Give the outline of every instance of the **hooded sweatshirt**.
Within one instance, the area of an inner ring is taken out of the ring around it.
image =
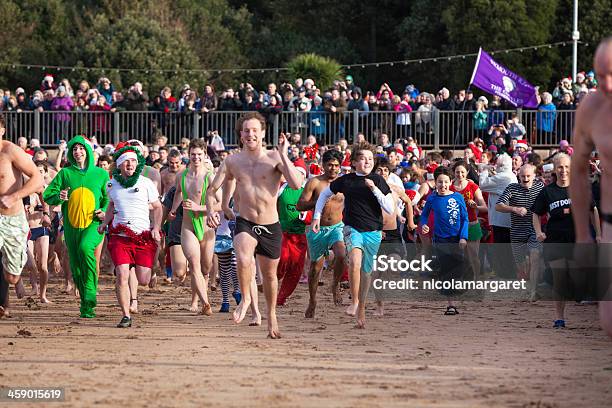
[[[353,94],[353,98],[348,104],[347,108],[349,111],[356,110],[365,111],[369,111],[369,107],[368,105],[362,97],[362,91],[360,87],[355,87],[352,92]],[[357,98],[355,98],[355,94],[357,94]]]
[[[81,136],[76,136],[69,141],[67,147],[67,156],[70,166],[63,168],[52,181],[43,194],[44,201],[51,205],[60,205],[65,219],[65,228],[84,229],[97,222],[93,213],[99,209],[105,210],[108,204],[108,198],[106,192],[106,185],[109,180],[108,172],[95,166],[93,152],[89,143]],[[72,150],[76,144],[84,145],[87,155],[85,168],[81,169],[74,158]],[[60,191],[69,188],[69,199],[63,202],[59,197]]]

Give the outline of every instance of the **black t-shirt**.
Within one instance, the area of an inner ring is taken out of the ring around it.
[[[391,191],[383,177],[375,173],[371,173],[366,176],[359,176],[353,173],[342,176],[330,184],[330,190],[334,193],[340,193],[344,194],[344,223],[352,227],[361,232],[372,231],[381,231],[383,227],[383,220],[381,207],[373,193],[365,184],[365,178],[372,180],[377,188],[379,188],[383,195],[388,195]]]
[[[571,200],[568,194],[568,188],[558,186],[556,182],[544,187],[537,197],[532,207],[532,211],[538,215],[550,214],[546,227],[547,242],[575,242],[575,234],[571,208]]]

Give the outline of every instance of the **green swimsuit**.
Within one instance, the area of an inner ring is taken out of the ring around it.
[[[192,221],[194,232],[198,240],[201,241],[203,240],[205,231],[204,226],[205,221],[203,215],[197,215],[197,217],[193,211],[187,211]],[[200,204],[203,205],[205,204],[206,191],[208,186],[209,176],[210,173],[208,173],[205,178],[202,191],[201,200]],[[185,179],[187,171],[184,171],[181,178],[181,186],[183,201],[188,200],[187,193],[185,187]]]

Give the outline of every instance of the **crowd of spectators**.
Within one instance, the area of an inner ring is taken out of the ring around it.
[[[420,91],[413,83],[396,92],[385,82],[378,90],[366,91],[354,83],[353,77],[348,75],[342,80],[336,80],[329,89],[320,89],[312,79],[296,79],[294,83],[268,84],[265,89],[257,89],[250,83],[240,83],[237,88],[228,87],[218,91],[213,84],[206,84],[200,91],[186,84],[177,91],[165,86],[159,93],[148,93],[138,81],[125,90],[116,89],[110,79],[102,76],[94,86],[83,79],[75,89],[67,79],[56,81],[53,75],[46,74],[39,88],[28,94],[22,86],[13,91],[0,89],[0,112],[53,111],[54,142],[70,137],[72,117],[67,112],[98,112],[90,117],[87,133],[103,136],[111,131],[111,121],[106,112],[155,112],[159,114],[153,130],[147,129],[148,141],[158,128],[163,133],[168,133],[168,126],[177,124],[168,114],[178,112],[186,115],[197,114],[206,121],[206,114],[215,111],[260,111],[268,120],[282,112],[295,112],[298,117],[290,126],[302,128],[304,134],[311,134],[319,138],[333,133],[333,141],[354,135],[352,125],[343,119],[345,112],[359,111],[360,118],[368,117],[367,112],[388,112],[394,115],[371,115],[364,133],[369,134],[381,130],[394,136],[425,136],[433,132],[435,111],[464,111],[461,123],[457,123],[457,117],[444,119],[448,122],[440,125],[447,127],[461,127],[460,145],[477,135],[488,145],[494,144],[494,132],[500,131],[504,135],[521,138],[532,129],[520,124],[520,117],[509,117],[503,112],[514,108],[498,97],[476,96],[472,90],[460,90],[454,95],[445,87],[434,93]],[[586,73],[580,72],[575,81],[564,77],[552,92],[538,92],[539,108],[534,124],[541,135],[559,134],[560,138],[570,137],[574,118],[570,115],[557,118],[557,111],[572,111],[579,105],[582,97],[597,87],[593,72]],[[191,137],[190,126],[177,126],[179,136]],[[204,133],[219,128],[210,124],[204,124]],[[225,138],[232,127],[225,126],[220,137]]]
[[[251,83],[241,83],[237,88],[229,87],[218,92],[212,83],[206,84],[200,92],[186,84],[173,95],[173,90],[167,86],[150,97],[139,82],[123,90],[116,89],[110,79],[102,76],[94,86],[83,79],[75,89],[67,79],[56,81],[53,75],[47,73],[42,80],[40,88],[29,93],[20,86],[14,92],[8,89],[0,89],[0,111],[83,111],[90,110],[183,112],[196,111],[204,113],[215,111],[249,111],[258,110],[268,114],[283,111],[309,112],[314,111],[340,112],[344,110],[409,112],[417,110],[429,100],[434,108],[446,111],[458,110],[477,111],[477,101],[483,102],[484,110],[510,108],[504,101],[494,96],[490,103],[486,97],[475,98],[472,91],[459,90],[453,97],[445,86],[435,93],[422,92],[412,83],[401,90],[394,92],[386,82],[377,90],[364,92],[354,81],[352,75],[347,75],[344,80],[336,80],[330,89],[319,89],[312,79],[296,79],[294,83],[283,83],[279,86],[272,82],[264,89],[257,90]],[[587,74],[581,71],[573,82],[568,76],[559,81],[549,98],[544,99],[545,91],[538,95],[543,106],[552,103],[558,110],[573,110],[588,91],[598,87],[592,71]]]

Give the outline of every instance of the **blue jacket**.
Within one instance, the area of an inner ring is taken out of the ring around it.
[[[553,132],[557,114],[555,105],[553,103],[549,103],[540,106],[536,115],[536,128],[543,131],[548,132]]]
[[[325,133],[326,125],[327,113],[322,105],[317,106],[313,106],[310,111],[308,116],[310,123],[310,133],[316,136],[320,136]]]

